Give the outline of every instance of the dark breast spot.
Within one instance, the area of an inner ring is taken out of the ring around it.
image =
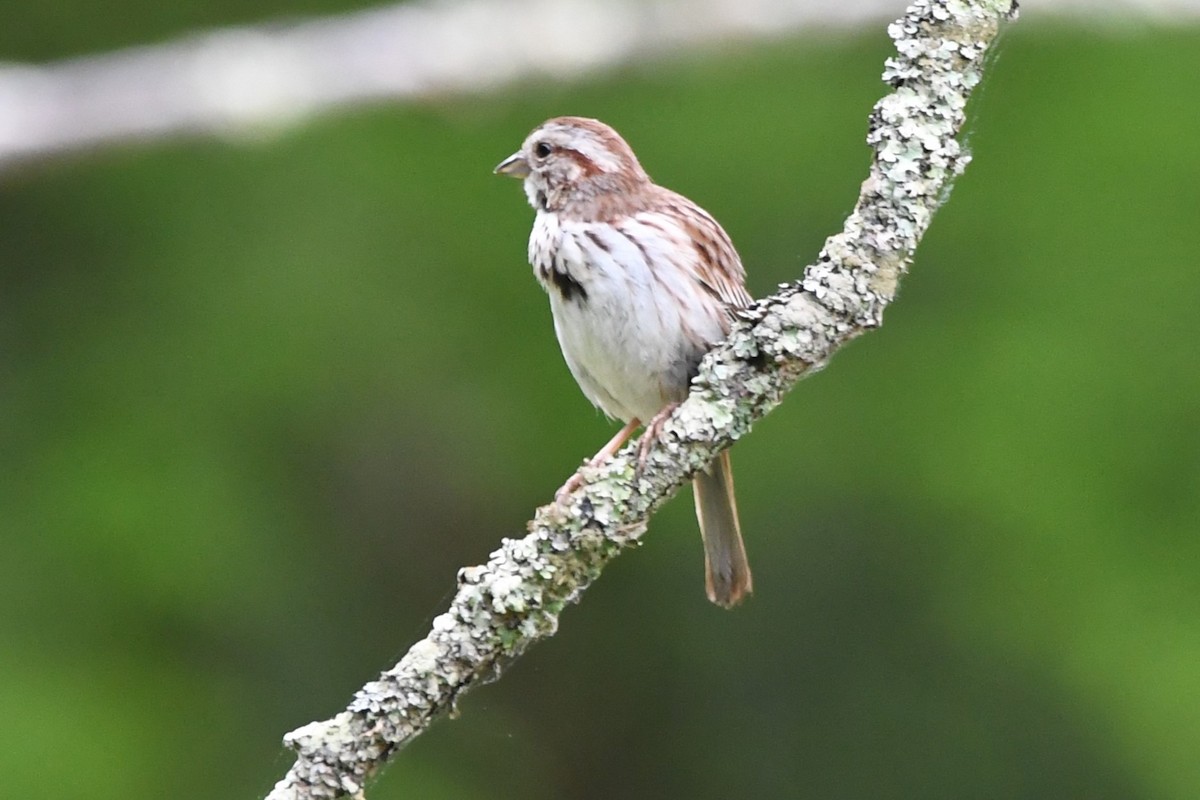
[[[566,302],[571,302],[578,299],[581,303],[587,301],[587,292],[581,283],[566,272],[551,268],[547,277]]]

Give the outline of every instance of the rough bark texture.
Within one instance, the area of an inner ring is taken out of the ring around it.
[[[484,565],[460,569],[457,592],[447,611],[433,620],[432,630],[392,668],[361,688],[344,712],[288,733],[284,742],[298,754],[296,763],[268,796],[270,800],[361,796],[368,781],[394,753],[452,708],[460,693],[493,679],[532,643],[555,633],[563,607],[577,600],[611,559],[640,538],[652,513],[721,450],[748,432],[753,422],[774,408],[799,379],[821,367],[839,347],[864,331],[878,326],[922,234],[969,158],[956,139],[969,93],[980,82],[986,51],[1005,19],[1016,17],[1014,0],[918,0],[888,29],[899,54],[887,61],[883,78],[893,89],[871,112],[868,142],[875,152],[870,172],[843,232],[831,238],[801,279],[749,308],[726,342],[707,356],[689,398],[668,421],[639,473],[632,445],[603,466],[587,470],[584,483],[561,502],[539,508],[525,538],[505,540]]]

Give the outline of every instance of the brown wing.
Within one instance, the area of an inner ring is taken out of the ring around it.
[[[745,288],[745,270],[738,254],[726,232],[712,216],[694,203],[681,195],[664,189],[662,199],[683,230],[697,254],[695,280],[706,290],[731,309],[744,308],[754,301]]]

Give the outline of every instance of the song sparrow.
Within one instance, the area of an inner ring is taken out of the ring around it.
[[[588,118],[558,117],[543,123],[530,134],[519,150],[496,167],[495,172],[523,179],[525,192],[536,213],[527,253],[535,274],[549,295],[557,338],[569,368],[585,395],[608,415],[628,423],[592,460],[593,465],[612,456],[644,420],[647,424],[643,444],[653,440],[672,409],[685,398],[702,356],[729,333],[732,310],[752,302],[744,286],[744,268],[729,238],[713,217],[683,196],[653,183],[626,142],[608,125]],[[753,587],[739,526],[729,456],[727,450],[693,480],[696,509],[705,549],[707,595],[715,603],[727,607],[737,604]],[[577,486],[578,475],[563,490]]]

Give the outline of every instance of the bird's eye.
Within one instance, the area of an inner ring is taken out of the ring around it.
[[[542,141],[537,143],[534,147],[534,154],[539,158],[546,158],[551,154],[552,148],[547,142]]]

